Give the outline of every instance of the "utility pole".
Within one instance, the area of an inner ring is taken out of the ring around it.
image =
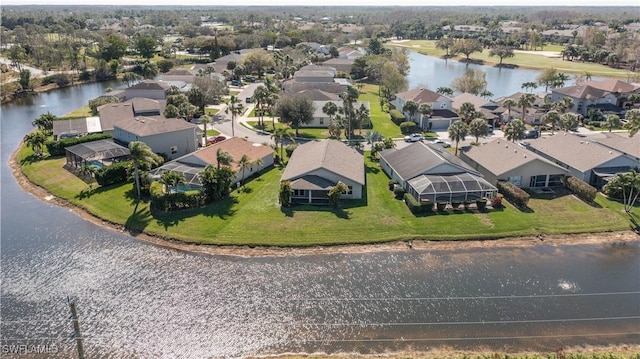
[[[84,354],[81,331],[80,330],[80,326],[77,313],[76,304],[74,300],[67,298],[71,313],[71,318],[73,322],[74,331],[74,335],[76,339],[77,350],[79,359],[85,359]]]

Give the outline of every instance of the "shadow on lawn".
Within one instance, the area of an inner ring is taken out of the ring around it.
[[[133,212],[127,219],[125,224],[125,228],[130,231],[143,231],[148,225],[151,221],[153,217],[150,212],[148,207],[144,207],[143,209],[139,210],[139,203],[136,203]]]
[[[329,205],[318,205],[298,204],[294,204],[289,207],[281,207],[281,212],[286,216],[292,218],[295,216],[295,212],[332,212],[337,218],[349,220],[352,213],[348,208],[354,208],[342,205],[337,208],[330,207]]]

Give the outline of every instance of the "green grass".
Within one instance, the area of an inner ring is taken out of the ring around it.
[[[214,108],[205,108],[205,114],[209,116],[212,116],[218,113],[221,110]]]
[[[513,58],[504,59],[503,64],[509,64],[516,65],[521,68],[537,69],[540,70],[550,68],[554,68],[561,72],[577,74],[583,74],[588,71],[592,76],[627,78],[628,74],[626,70],[614,69],[603,65],[592,63],[585,63],[573,61],[564,61],[558,58],[550,58],[542,55],[532,54],[516,53]],[[403,47],[430,56],[443,57],[446,53],[444,50],[436,48],[436,40],[412,40],[404,43],[394,43],[389,45]],[[473,60],[481,60],[487,65],[495,65],[499,63],[499,57],[489,57],[490,49],[484,49],[482,53],[474,53],[469,57]],[[556,45],[548,45],[543,48],[544,51],[561,51],[563,47]],[[464,59],[464,56],[459,56],[454,59]]]
[[[378,92],[378,86],[371,84],[365,84],[360,91],[359,101],[370,101],[370,114],[372,125],[372,130],[377,131],[387,138],[395,138],[402,137],[402,135],[399,127],[391,121],[389,114],[383,111],[381,105],[380,107]]]
[[[64,115],[63,117],[80,117],[84,116],[85,117],[89,117],[93,116],[91,113],[90,106],[86,105]]]
[[[365,152],[366,180],[366,194],[362,200],[343,201],[340,209],[302,205],[282,209],[277,202],[281,169],[274,167],[248,183],[239,191],[234,191],[228,199],[198,209],[166,214],[152,213],[147,202],[135,203],[132,183],[88,190],[90,186],[62,168],[65,158],[50,159],[31,162],[31,149],[23,148],[17,159],[23,163],[23,171],[31,181],[43,187],[56,196],[64,198],[101,218],[159,236],[175,238],[190,242],[214,244],[295,246],[328,245],[351,243],[371,243],[411,239],[450,240],[479,239],[546,234],[599,232],[630,229],[629,217],[623,213],[621,204],[599,196],[596,206],[590,206],[571,196],[548,199],[530,199],[530,210],[523,212],[507,204],[504,209],[486,213],[472,213],[468,212],[414,216],[402,201],[394,199],[388,188],[388,178],[375,162],[371,162]],[[636,206],[634,216],[638,219],[640,210]]]

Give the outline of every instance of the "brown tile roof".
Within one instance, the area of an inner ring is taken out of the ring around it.
[[[239,171],[240,167],[237,162],[246,154],[251,162],[252,162],[260,158],[263,158],[274,151],[271,147],[256,143],[250,142],[238,137],[235,137],[216,143],[192,153],[192,155],[213,166],[217,166],[217,150],[220,149],[230,154],[233,159],[232,168]]]
[[[570,86],[566,87],[553,89],[552,92],[556,92],[561,94],[567,96],[580,99],[598,99],[603,97],[607,93],[600,89],[595,88],[585,84],[580,84],[578,85]]]
[[[293,180],[301,177],[313,171],[320,169],[324,169],[363,185],[365,184],[364,161],[364,156],[354,149],[337,140],[325,140],[321,141],[314,141],[308,142],[297,147],[289,161],[281,180]]]
[[[589,139],[564,132],[559,132],[554,135],[531,140],[526,140],[524,143],[529,147],[536,151],[544,154],[583,172],[596,168],[623,155],[619,152],[611,150]]]
[[[116,127],[141,137],[149,136],[188,129],[198,129],[197,125],[188,122],[182,119],[175,119],[177,118],[168,119],[161,116],[138,116],[131,120],[129,119],[120,121],[113,126]]]
[[[406,101],[411,101],[415,102],[419,104],[426,103],[432,103],[440,100],[443,96],[437,93],[427,89],[421,88],[417,88],[408,91],[396,94],[396,96],[405,100]]]
[[[582,84],[584,84],[600,90],[605,91],[612,93],[630,93],[635,91],[640,88],[640,87],[634,85],[617,79],[609,79],[611,80],[599,81],[587,81]]]
[[[477,110],[479,110],[486,105],[492,105],[497,107],[498,105],[478,96],[468,93],[462,93],[452,98],[451,97],[452,103],[452,108],[455,110],[459,110],[463,103],[472,103]]]
[[[463,154],[482,166],[495,175],[499,176],[519,167],[527,165],[533,162],[543,162],[551,166],[555,166],[558,170],[558,174],[567,172],[567,170],[560,166],[525,148],[513,143],[503,140],[498,139],[489,143],[478,146],[473,146]]]

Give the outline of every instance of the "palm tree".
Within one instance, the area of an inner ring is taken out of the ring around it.
[[[36,130],[24,136],[23,140],[26,145],[30,146],[36,156],[41,157],[43,154],[43,146],[47,138],[47,137],[41,130]]]
[[[560,119],[560,115],[557,111],[553,110],[552,110],[548,112],[543,116],[543,120],[545,124],[549,124],[551,127],[552,135],[554,134],[555,126],[559,123]]]
[[[89,187],[92,188],[92,185],[95,173],[97,172],[97,168],[95,166],[91,165],[83,164],[80,168],[78,172],[82,176],[84,180],[88,180]]]
[[[228,152],[224,151],[220,148],[218,148],[216,152],[216,157],[217,167],[218,171],[223,165],[226,166],[230,166],[233,161],[233,158]]]
[[[249,158],[245,153],[238,162],[242,171],[242,177],[243,181],[245,177],[245,169],[250,168],[252,164]]]
[[[264,163],[263,159],[261,158],[257,158],[256,160],[252,162],[251,166],[256,166],[258,167],[258,171],[256,172],[260,172]]]
[[[627,122],[624,127],[625,128],[629,130],[629,137],[633,137],[639,130],[640,132],[640,110],[638,109],[632,109],[634,110],[629,110],[625,115],[625,120],[626,118]]]
[[[445,96],[443,95],[449,96],[453,95],[454,91],[449,87],[438,87],[436,91],[439,94]]]
[[[338,111],[338,107],[334,102],[330,101],[324,104],[322,108],[323,113],[324,113],[329,116],[329,124],[333,123],[333,117]]]
[[[357,125],[357,127],[361,135],[362,129],[362,125],[365,121],[369,120],[370,113],[368,108],[363,104],[362,103],[358,110],[356,110],[355,115]]]
[[[466,102],[461,105],[459,110],[458,112],[467,125],[468,124],[469,124],[476,112],[475,106],[471,103],[470,102]]]
[[[449,127],[448,131],[450,139],[456,143],[455,155],[457,156],[458,150],[459,141],[463,141],[468,134],[468,127],[464,121],[456,121]]]
[[[272,133],[271,137],[273,140],[275,144],[276,148],[280,145],[280,158],[283,159],[283,153],[284,141],[287,140],[294,141],[293,137],[287,128],[278,128]]]
[[[176,187],[181,184],[186,184],[186,179],[183,173],[174,170],[170,170],[162,173],[160,182],[164,185],[166,189],[166,193],[170,193],[172,187]]]
[[[154,153],[149,146],[142,142],[138,141],[134,141],[129,144],[130,157],[133,163],[134,169],[134,175],[137,194],[137,199],[139,200],[141,195],[140,192],[140,185],[139,168],[141,167],[152,166],[161,163],[162,158]]]
[[[517,102],[514,100],[510,98],[507,98],[502,104],[503,107],[507,108],[508,114],[507,122],[511,120],[511,108],[517,106]]]
[[[206,140],[207,134],[207,124],[211,122],[211,118],[207,115],[203,115],[200,117],[200,121],[204,126],[204,136]],[[208,146],[208,141],[205,140],[205,146]]]
[[[616,192],[621,194],[623,200],[625,212],[629,214],[640,194],[640,173],[633,169],[630,172],[618,174],[606,184],[604,189],[605,193],[610,193],[610,191]]]
[[[357,99],[357,89],[353,88],[356,92],[350,91],[353,87],[349,87],[349,89],[339,95],[343,102],[343,106],[345,118],[347,120],[348,128],[348,141],[350,145],[351,143],[352,125],[353,121],[354,109],[353,105]]]
[[[59,119],[54,115],[49,112],[45,113],[47,114],[43,114],[33,121],[32,120],[32,125],[35,126],[47,136],[51,135],[53,132],[53,122]]]
[[[523,121],[519,119],[514,119],[516,120],[511,121],[505,126],[504,131],[506,139],[514,142],[523,138],[524,137],[524,133],[526,129],[525,125]]]
[[[264,106],[266,105],[268,97],[270,94],[269,90],[265,85],[261,85],[256,88],[252,97],[252,101],[256,104],[256,108],[259,112],[259,120],[258,122],[260,127],[264,129]]]
[[[230,113],[232,117],[232,123],[231,121],[232,129],[232,137],[235,137],[235,127],[234,127],[236,116],[243,114],[244,108],[241,102],[236,95],[231,95],[226,108],[225,113],[229,114]]]
[[[527,93],[524,94],[519,97],[517,104],[517,105],[522,108],[522,120],[526,122],[526,119],[527,109],[531,107],[536,99],[535,95]]]
[[[328,193],[330,205],[335,208],[339,206],[340,200],[342,193],[346,193],[349,189],[347,185],[341,181],[338,181],[337,184],[329,189]]]
[[[432,106],[428,103],[424,103],[420,105],[418,110],[422,116],[421,121],[421,128],[424,128],[424,118],[426,117],[428,118],[432,115],[433,111]]]
[[[521,88],[526,90],[528,93],[529,89],[536,89],[537,87],[537,86],[536,82],[530,81],[532,82],[526,82],[522,83]]]
[[[473,120],[472,120],[470,124],[469,125],[469,130],[470,134],[474,136],[476,140],[475,142],[478,143],[479,141],[479,137],[482,136],[486,136],[488,131],[488,125],[486,120],[482,118],[477,118]]]
[[[606,118],[605,125],[608,129],[610,133],[611,132],[613,128],[619,128],[621,125],[620,117],[617,115],[613,114],[609,114]]]
[[[573,113],[565,113],[560,116],[560,126],[562,130],[568,131],[576,129],[579,123],[578,116],[577,114]]]

